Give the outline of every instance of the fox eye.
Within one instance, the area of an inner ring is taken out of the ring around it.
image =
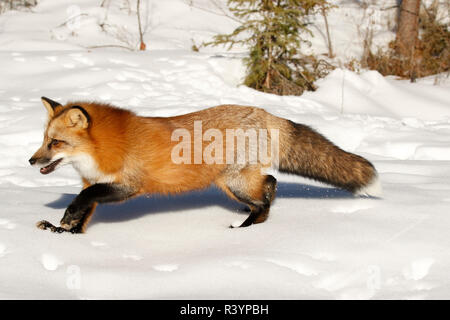
[[[50,142],[48,147],[51,148],[51,147],[60,145],[63,141],[62,140],[52,139],[51,142]]]

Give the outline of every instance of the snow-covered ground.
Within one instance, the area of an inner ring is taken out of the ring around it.
[[[137,52],[111,48],[86,49],[87,46],[117,43],[115,38],[98,28],[105,11],[90,1],[43,1],[31,12],[10,11],[0,16],[0,271],[0,298],[48,298],[71,299],[119,298],[290,299],[308,298],[419,299],[450,298],[450,81],[444,77],[434,86],[435,78],[423,79],[414,84],[383,77],[375,72],[364,72],[360,75],[338,69],[317,83],[319,89],[299,97],[282,97],[265,94],[238,85],[244,71],[238,56],[210,48],[199,53],[190,51],[191,39],[205,40],[216,32],[233,30],[234,22],[227,18],[189,7],[184,1],[149,1],[150,28],[146,36],[147,52]],[[277,115],[312,126],[344,149],[364,156],[373,162],[379,172],[384,191],[383,199],[355,198],[346,192],[293,176],[278,175],[278,194],[267,223],[240,229],[228,229],[229,223],[247,217],[241,207],[214,188],[174,197],[155,196],[137,199],[118,205],[104,205],[98,208],[86,235],[55,234],[37,229],[34,224],[43,218],[57,224],[67,206],[80,189],[80,182],[73,168],[65,167],[45,177],[28,165],[28,159],[40,145],[46,114],[40,100],[43,95],[62,102],[79,99],[107,101],[147,116],[173,116],[224,103],[231,103],[260,106]],[[128,24],[130,30],[136,27],[134,18],[119,6],[110,8],[109,19]],[[353,37],[337,19],[331,19],[333,29],[342,43],[351,43]],[[59,27],[73,10],[85,13],[79,24]],[[337,44],[338,52],[346,46]]]

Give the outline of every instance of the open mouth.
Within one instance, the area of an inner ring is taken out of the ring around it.
[[[55,170],[56,166],[64,159],[62,158],[59,159],[40,169],[40,173],[43,174],[48,174]]]

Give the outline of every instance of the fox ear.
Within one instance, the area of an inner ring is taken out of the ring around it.
[[[42,102],[46,109],[47,109],[49,117],[51,118],[54,116],[56,108],[61,106],[61,104],[57,102],[45,97],[41,97]]]
[[[67,111],[65,118],[65,123],[68,127],[72,127],[81,129],[85,129],[89,127],[90,118],[86,110],[81,107],[77,106],[73,107]]]

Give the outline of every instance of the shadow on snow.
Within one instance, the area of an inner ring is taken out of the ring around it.
[[[221,191],[214,187],[203,190],[190,192],[177,195],[159,195],[143,196],[118,204],[106,204],[98,207],[92,219],[91,224],[99,222],[117,222],[135,219],[148,214],[179,211],[213,206],[217,206],[225,208],[229,210],[245,212],[244,205],[230,199]],[[328,187],[320,187],[296,183],[292,183],[278,182],[276,198],[324,199],[334,199],[353,198],[353,194],[344,190]],[[75,194],[63,194],[60,198],[45,205],[55,209],[65,209],[75,197]]]

